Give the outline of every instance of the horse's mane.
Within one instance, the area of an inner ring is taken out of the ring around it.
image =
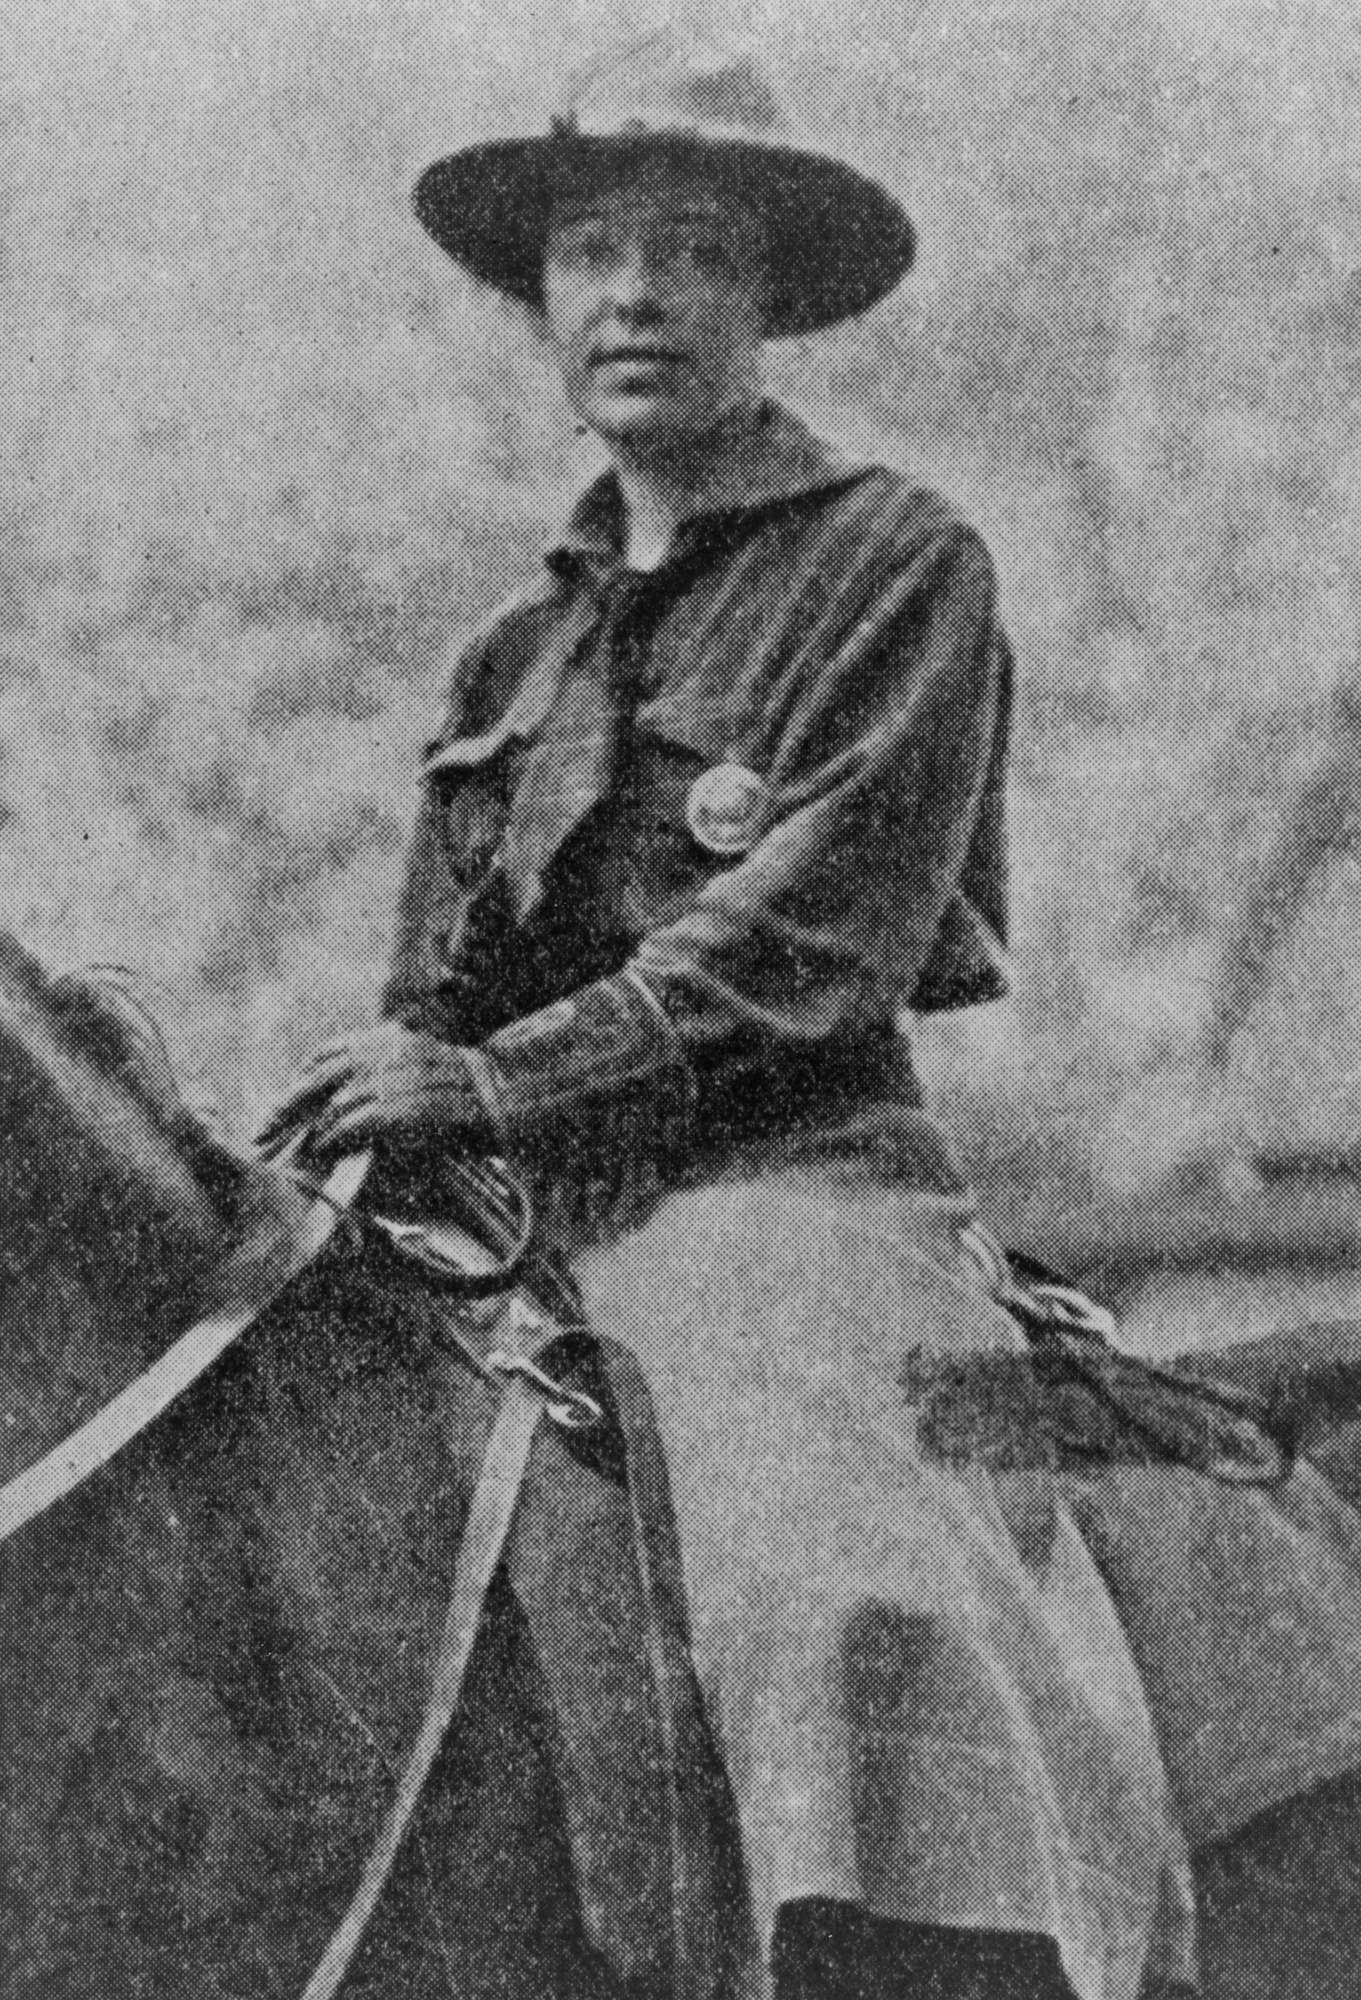
[[[10,935],[0,931],[0,1088],[22,1089],[28,1102],[45,1093],[96,1156],[108,1161],[120,1178],[140,1184],[156,1209],[193,1216],[206,1204],[211,1213],[198,1219],[230,1229],[253,1168],[223,1143],[180,1097],[167,1049],[153,1020],[116,975],[103,973],[52,975]]]

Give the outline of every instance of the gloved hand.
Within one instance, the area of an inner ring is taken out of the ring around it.
[[[377,1025],[330,1042],[309,1060],[298,1082],[272,1114],[257,1137],[256,1146],[266,1159],[274,1157],[304,1135],[306,1157],[321,1168],[339,1157],[388,1140],[433,1140],[486,1152],[501,1150],[487,1083],[480,1077],[485,1064],[477,1053],[387,1019]]]
[[[389,1020],[321,1048],[259,1135],[256,1146],[270,1159],[305,1135],[304,1157],[321,1169],[344,1153],[388,1141],[448,1144],[517,1158],[547,1147],[557,1165],[570,1134],[598,1130],[613,1106],[630,1097],[658,1144],[670,1143],[688,1125],[691,1075],[665,1012],[641,981],[627,972],[599,981],[508,1025],[477,1046],[460,1046]]]

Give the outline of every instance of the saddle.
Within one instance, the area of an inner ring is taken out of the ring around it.
[[[901,1379],[908,1402],[918,1407],[919,1438],[927,1451],[949,1462],[984,1461],[1000,1471],[1041,1464],[1064,1470],[1116,1462],[1164,1463],[1185,1466],[1226,1485],[1276,1487],[1289,1479],[1298,1445],[1286,1416],[1269,1399],[1214,1377],[1161,1366],[1122,1347],[1114,1315],[1037,1259],[1002,1246],[976,1221],[962,1231],[962,1243],[992,1296],[1026,1336],[1029,1354],[999,1352],[944,1358],[908,1355]]]

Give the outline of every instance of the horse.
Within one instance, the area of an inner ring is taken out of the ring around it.
[[[4,1107],[0,1490],[136,1381],[181,1327],[240,1295],[264,1302],[238,1337],[163,1414],[0,1546],[4,1906],[0,1990],[14,2000],[299,2000],[336,1935],[418,1728],[498,1398],[484,1368],[501,1306],[432,1287],[378,1241],[342,1226],[304,1270],[287,1254],[316,1208],[304,1190],[237,1157],[186,1113],[155,1037],[89,985],[53,980],[11,940],[0,940],[0,1102]],[[400,1998],[716,2000],[748,1990],[751,1950],[732,1797],[687,1659],[678,1554],[668,1540],[665,1469],[651,1452],[647,1389],[623,1348],[565,1344],[559,1372],[604,1413],[595,1435],[540,1426],[505,1562],[491,1584],[461,1703],[343,1991]],[[1336,1994],[1361,1788],[1348,1768],[1313,1791],[1205,1832],[1195,1852],[1212,1996],[1280,1989],[1251,1983],[1279,1946],[1260,1922],[1263,1871],[1333,1922],[1292,1966],[1290,1991]],[[1146,1467],[1074,1463],[1058,1469],[1153,1673],[1162,1604],[1120,1535],[1156,1491]],[[856,1952],[863,1989],[889,1991],[905,1969],[926,1992],[947,1992],[949,1948],[907,1964],[890,1936],[857,1935],[832,1911],[821,1948]],[[1295,1366],[1289,1343],[1250,1363],[1304,1417],[1347,1415],[1353,1375]],[[778,1938],[789,1992],[819,1990],[793,1930]],[[1001,1953],[985,1991],[1017,1993],[1018,1962]],[[1325,1856],[1335,1881],[1312,1880],[1307,1857]]]
[[[62,1466],[62,1439],[125,1395],[186,1325],[240,1325],[240,1335],[164,1412],[0,1544],[0,1855],[5,1883],[0,1989],[11,2000],[299,2000],[335,1939],[423,1714],[459,1547],[500,1395],[479,1361],[499,1335],[498,1300],[460,1300],[341,1228],[304,1270],[293,1269],[316,1203],[222,1147],[180,1104],[160,1051],[126,1008],[86,983],[53,980],[11,940],[0,941],[0,1102],[3,1106],[0,1491],[35,1464]],[[568,1339],[560,1369],[580,1374],[604,1420],[592,1435],[539,1425],[504,1561],[490,1585],[460,1704],[343,1991],[465,2000],[716,1995],[735,1989],[743,1948],[740,1862],[723,1773],[687,1671],[674,1556],[622,1467],[621,1438],[647,1430],[646,1392],[626,1356],[599,1342],[573,1362]]]

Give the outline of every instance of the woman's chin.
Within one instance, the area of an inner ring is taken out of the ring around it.
[[[703,438],[709,427],[692,413],[663,398],[619,395],[582,414],[585,422],[608,446],[634,454],[650,455],[681,450]]]

